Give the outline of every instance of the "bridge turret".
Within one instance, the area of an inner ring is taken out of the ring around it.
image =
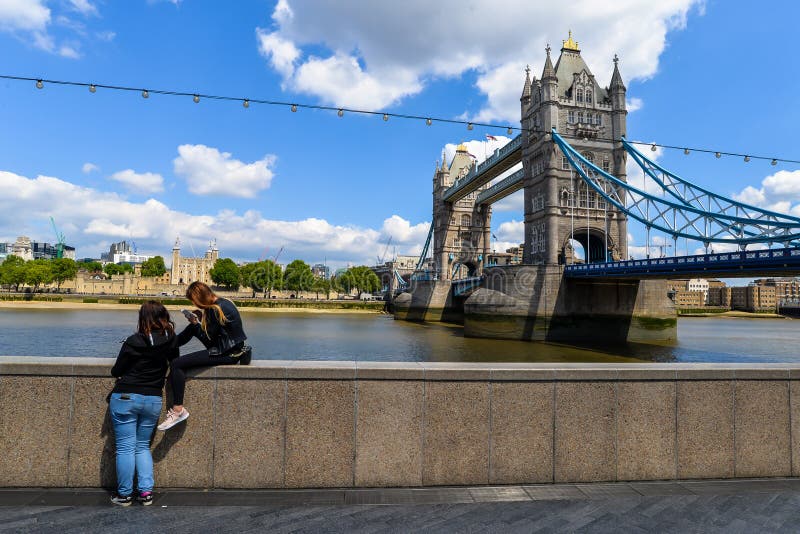
[[[612,107],[612,131],[613,139],[617,140],[626,135],[625,129],[627,111],[626,110],[626,88],[624,84],[618,68],[618,64],[619,58],[615,55],[613,60],[614,62],[614,68],[609,89]]]
[[[525,73],[526,71],[526,76],[521,97],[520,96],[521,108],[521,116],[524,117],[526,116],[531,103],[532,89],[532,84],[530,76],[530,66],[526,66]]]

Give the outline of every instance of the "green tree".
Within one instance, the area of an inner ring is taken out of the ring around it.
[[[131,265],[126,263],[124,264],[116,264],[110,263],[105,265],[103,271],[109,276],[117,275],[127,273],[133,272],[133,269]]]
[[[283,282],[283,273],[281,267],[271,260],[262,261],[248,264],[240,268],[242,285],[249,287],[254,291],[254,297],[256,292],[263,292],[266,297],[271,298],[271,291],[274,289],[281,289]]]
[[[29,285],[33,286],[33,290],[37,291],[40,285],[49,283],[53,281],[53,269],[50,261],[42,259],[36,259],[26,264],[25,275],[25,282]]]
[[[2,264],[2,268],[0,271],[0,282],[3,285],[14,286],[14,291],[19,291],[19,286],[25,282],[26,264],[25,260],[18,256],[14,255],[8,255]]]
[[[331,281],[322,277],[318,277],[313,280],[312,289],[316,294],[317,301],[319,298],[319,293],[321,292],[325,293],[327,299],[331,298],[330,297],[330,292],[332,287]]]
[[[314,281],[314,277],[312,272],[310,266],[301,260],[293,260],[286,268],[284,278],[284,284],[286,288],[292,291],[307,291],[311,289]]]
[[[214,266],[210,271],[211,280],[216,284],[225,286],[230,289],[237,291],[240,285],[241,276],[239,267],[229,258],[223,258],[216,261]]]
[[[380,281],[376,274],[367,266],[350,267],[346,272],[341,274],[337,279],[338,284],[343,288],[346,293],[351,293],[354,289],[361,293],[372,293],[380,289]]]
[[[90,261],[86,262],[78,263],[79,270],[85,270],[89,272],[96,273],[103,271],[103,267],[101,263],[97,261]]]
[[[70,258],[58,258],[50,261],[53,280],[57,283],[57,288],[60,292],[61,285],[64,281],[74,279],[77,273],[78,267],[74,260]]]
[[[166,272],[166,268],[163,257],[160,256],[156,256],[143,262],[141,266],[141,275],[145,277],[158,277],[164,275]]]

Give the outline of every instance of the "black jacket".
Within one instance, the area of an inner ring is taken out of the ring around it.
[[[118,377],[112,393],[131,393],[156,396],[161,396],[164,385],[166,374],[170,361],[179,356],[179,347],[187,343],[195,333],[196,328],[191,325],[177,335],[168,335],[162,332],[153,332],[152,337],[152,344],[149,337],[139,333],[132,335],[124,342],[116,361],[111,370],[111,376]]]
[[[238,309],[230,300],[222,298],[218,298],[216,302],[220,307],[225,315],[226,321],[224,325],[221,325],[217,312],[214,308],[209,308],[203,312],[207,315],[206,322],[206,331],[195,324],[195,334],[200,341],[204,344],[208,350],[218,346],[221,330],[224,330],[235,346],[241,346],[247,338],[244,332],[243,325]]]

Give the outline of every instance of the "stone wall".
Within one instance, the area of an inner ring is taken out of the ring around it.
[[[221,488],[278,488],[423,486],[791,476],[800,475],[800,367],[791,365],[621,364],[489,364],[259,361],[248,367],[220,367],[199,372],[188,383],[186,404],[192,415],[186,423],[154,437],[156,487]],[[2,357],[0,369],[0,487],[94,487],[114,484],[113,436],[104,399],[111,386],[110,360],[81,358],[34,358]]]

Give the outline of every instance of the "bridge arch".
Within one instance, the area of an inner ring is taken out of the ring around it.
[[[571,241],[577,242],[583,249],[585,257],[584,261],[588,263],[602,262],[610,260],[616,255],[617,246],[611,235],[607,235],[603,230],[592,227],[588,228],[584,227],[577,227],[572,234],[567,235],[563,242],[560,250],[561,254],[562,263],[572,263],[575,257],[573,247]]]

